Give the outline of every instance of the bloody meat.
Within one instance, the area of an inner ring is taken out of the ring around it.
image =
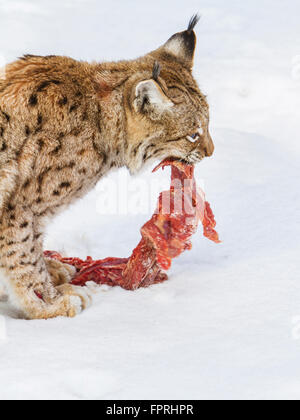
[[[194,166],[174,160],[166,160],[153,170],[155,172],[170,165],[172,172],[170,190],[160,193],[157,209],[153,216],[141,229],[142,239],[130,258],[111,258],[95,261],[89,256],[86,261],[76,258],[64,258],[58,253],[49,251],[45,252],[46,256],[71,265],[77,269],[77,273],[72,281],[73,285],[83,286],[90,281],[111,286],[119,286],[128,290],[135,290],[141,287],[145,287],[165,281],[168,277],[165,271],[169,270],[173,259],[192,248],[191,239],[196,232],[201,221],[202,223],[204,236],[216,243],[220,243],[218,234],[215,230],[216,224],[213,213],[203,191],[197,187],[194,175]]]

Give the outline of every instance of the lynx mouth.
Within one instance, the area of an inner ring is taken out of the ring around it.
[[[203,154],[199,152],[194,151],[186,158],[186,162],[191,165],[195,165],[201,162],[204,158]]]
[[[188,166],[194,166],[199,163],[203,160],[203,157],[197,156],[192,156],[192,155],[190,156],[182,159],[176,158],[168,158],[163,160],[162,163],[170,161],[174,162],[178,162],[184,164]]]
[[[200,152],[194,151],[184,158],[178,158],[170,157],[168,158],[163,160],[163,162],[166,161],[175,161],[183,163],[187,165],[191,165],[193,166],[201,162],[204,158],[203,154]]]

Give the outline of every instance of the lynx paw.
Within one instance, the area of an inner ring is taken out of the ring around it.
[[[72,266],[50,258],[46,258],[45,260],[47,268],[52,280],[52,282],[55,286],[59,286],[68,283],[70,283],[76,272],[76,268]]]
[[[87,287],[81,287],[75,286],[68,284],[63,284],[65,285],[58,286],[57,289],[63,296],[63,300],[65,305],[66,305],[65,309],[66,313],[64,316],[70,317],[74,317],[90,306],[92,302],[92,298],[90,293]]]

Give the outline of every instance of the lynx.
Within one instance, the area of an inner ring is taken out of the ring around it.
[[[208,130],[209,120],[209,108],[205,97],[199,89],[192,75],[192,71],[196,40],[194,29],[199,17],[193,16],[187,30],[174,35],[160,48],[136,60],[113,63],[90,64],[65,57],[25,55],[17,61],[7,65],[0,81],[0,265],[4,275],[6,289],[11,301],[22,313],[26,319],[45,319],[60,316],[74,317],[90,304],[91,297],[87,288],[79,288],[68,284],[74,273],[71,267],[45,258],[43,252],[43,234],[47,221],[93,188],[100,178],[116,168],[127,167],[132,174],[137,173],[145,163],[153,159],[175,158],[194,164],[213,154],[214,146]]]

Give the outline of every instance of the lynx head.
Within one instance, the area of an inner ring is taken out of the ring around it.
[[[125,103],[127,122],[128,141],[130,145],[126,159],[126,164],[133,173],[138,171],[146,162],[152,159],[176,158],[191,164],[196,164],[206,156],[211,156],[214,150],[214,146],[209,133],[209,108],[205,97],[201,92],[192,74],[193,62],[196,44],[196,36],[194,32],[194,28],[200,18],[196,15],[192,18],[186,31],[174,35],[160,48],[141,58],[135,62],[136,69],[134,75],[127,85],[125,95]]]

